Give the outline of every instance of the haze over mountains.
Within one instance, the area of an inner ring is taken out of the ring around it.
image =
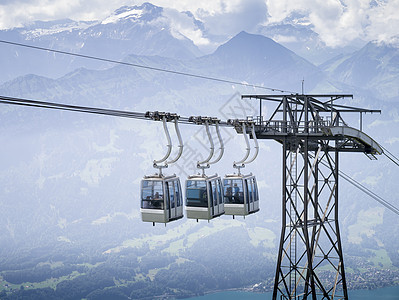
[[[45,264],[61,272],[63,276],[48,275],[43,282],[61,292],[69,280],[73,284],[88,278],[99,284],[83,290],[76,298],[118,287],[114,282],[94,280],[96,272],[108,274],[112,279],[128,257],[133,266],[121,276],[127,285],[136,280],[146,286],[149,282],[170,285],[172,271],[184,278],[192,276],[202,279],[191,283],[195,288],[195,293],[209,289],[239,287],[269,280],[273,277],[280,225],[281,147],[275,143],[262,143],[258,162],[246,168],[258,176],[262,211],[246,219],[232,220],[225,216],[208,224],[185,219],[164,227],[141,223],[139,213],[139,183],[143,175],[153,173],[152,160],[163,155],[166,143],[159,123],[1,105],[0,201],[2,208],[0,214],[0,270],[4,280],[18,274],[38,273]],[[204,26],[189,13],[166,10],[148,3],[135,7],[122,7],[106,19],[96,22],[80,22],[68,20],[53,22],[38,22],[26,27],[0,31],[0,39],[117,60],[164,69],[300,92],[303,78],[306,93],[354,93],[354,100],[346,99],[342,104],[381,109],[382,115],[364,115],[365,131],[394,153],[398,154],[399,50],[396,46],[370,42],[353,50],[325,48],[309,25],[294,18],[272,26],[259,28],[257,34],[244,32],[220,42],[222,38],[208,35]],[[257,89],[127,66],[117,65],[8,45],[0,43],[1,78],[0,95],[83,105],[144,112],[150,110],[176,112],[184,116],[197,115],[217,116],[224,119],[257,114],[257,104],[240,101],[239,93],[273,93],[269,90]],[[341,221],[345,258],[348,266],[357,272],[364,267],[398,271],[399,265],[399,230],[398,217],[341,180]],[[397,167],[383,157],[378,161],[369,161],[364,155],[342,155],[341,165],[346,172],[398,207]],[[221,175],[232,172],[232,162],[245,151],[244,141],[232,131],[223,131],[226,142],[226,156],[212,171]],[[174,14],[181,14],[195,23],[202,36],[219,47],[211,51],[206,47],[199,48],[173,21]],[[205,155],[207,150],[202,142],[200,128],[185,126],[181,130],[188,149],[195,150],[195,155]],[[194,159],[187,154],[179,164],[167,171],[184,177],[195,172]],[[220,285],[204,283],[203,274],[216,279],[223,273]],[[225,252],[227,256],[218,261],[211,253]],[[235,255],[243,258],[233,262],[229,258]],[[13,280],[16,287],[24,281]],[[281,43],[270,39],[279,36]],[[282,38],[295,35],[296,40]],[[188,290],[177,285],[176,290]],[[55,277],[55,282],[45,281]]]

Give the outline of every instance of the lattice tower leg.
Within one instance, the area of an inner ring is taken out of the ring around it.
[[[338,152],[329,152],[328,144],[322,142],[318,147],[314,142],[309,146],[307,139],[294,143],[290,141],[284,141],[283,146],[282,226],[273,294],[273,299],[348,299],[338,219]]]

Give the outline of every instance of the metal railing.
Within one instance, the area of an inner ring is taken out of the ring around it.
[[[255,123],[256,127],[262,132],[281,133],[281,134],[290,133],[325,133],[324,129],[327,128],[332,127],[333,125],[330,118],[320,118],[316,120],[304,121],[290,121],[276,120],[270,121],[256,116]],[[334,124],[334,126],[342,126],[346,124],[340,122],[340,124]]]

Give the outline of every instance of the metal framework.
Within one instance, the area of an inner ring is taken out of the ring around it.
[[[376,154],[382,154],[381,146],[361,131],[362,114],[381,111],[358,108],[335,104],[336,101],[345,98],[353,98],[352,95],[243,95],[242,98],[258,98],[260,114],[256,120],[256,135],[258,139],[272,139],[282,144],[283,153],[282,160],[282,223],[273,294],[273,299],[344,299],[348,299],[343,256],[338,218],[338,176],[340,152],[362,152],[374,159]],[[342,113],[360,113],[360,130],[348,126],[342,117]],[[262,111],[264,102],[276,105],[268,118],[264,118]]]

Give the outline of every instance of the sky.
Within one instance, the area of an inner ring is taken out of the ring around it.
[[[327,45],[333,47],[344,46],[357,39],[368,41],[373,40],[389,42],[398,40],[399,16],[399,0],[194,0],[154,0],[148,1],[155,5],[180,11],[189,11],[198,19],[204,22],[207,30],[213,34],[233,35],[243,30],[250,31],[259,25],[282,21],[292,13],[301,13],[313,25],[313,29]],[[8,29],[38,20],[46,21],[69,18],[78,21],[101,20],[106,18],[116,9],[124,5],[139,5],[147,1],[131,0],[0,0],[0,29]],[[192,35],[196,35],[197,42],[201,43],[202,37],[196,32],[191,32]]]

